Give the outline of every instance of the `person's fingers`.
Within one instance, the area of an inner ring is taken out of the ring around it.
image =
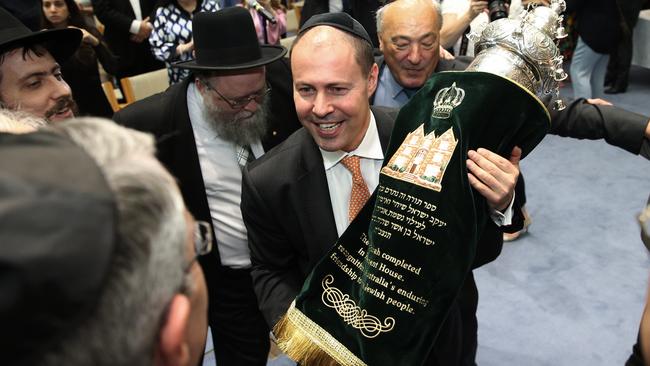
[[[484,169],[492,169],[492,167],[498,168],[498,172],[497,170],[492,171],[495,173],[505,172],[506,173],[511,173],[517,168],[509,160],[495,153],[484,148],[479,148],[475,153],[485,159],[476,159],[477,163],[482,166],[485,165]]]
[[[599,98],[590,98],[586,99],[587,103],[594,105],[598,105],[609,106],[613,105],[612,103],[606,100]]]
[[[512,152],[509,160],[502,157],[486,149],[481,148],[476,151],[472,150],[468,151],[468,158],[466,164],[468,171],[468,178],[470,183],[479,193],[485,197],[490,207],[501,210],[507,207],[511,200],[514,193],[514,189],[519,174],[518,163],[521,156],[521,149],[515,147]]]
[[[512,151],[509,159],[510,163],[514,165],[519,169],[519,163],[521,159],[522,153],[521,147],[515,146]]]

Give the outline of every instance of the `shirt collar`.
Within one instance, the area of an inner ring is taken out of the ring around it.
[[[325,170],[328,170],[334,166],[347,155],[355,155],[362,158],[380,160],[384,159],[383,151],[381,145],[375,119],[371,110],[369,124],[363,139],[357,149],[348,153],[340,150],[331,152],[319,148],[320,151],[323,158],[324,166]]]
[[[392,99],[396,99],[400,93],[404,92],[404,88],[396,81],[389,67],[385,63],[383,66],[384,69],[380,77],[380,82],[386,91],[388,95],[390,95]]]

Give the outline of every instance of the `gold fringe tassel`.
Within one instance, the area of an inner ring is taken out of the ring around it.
[[[339,365],[350,366],[368,366],[326,331],[311,320],[296,308],[293,302],[288,311],[274,327],[274,333],[276,337],[278,347],[290,358],[303,366],[335,366]]]

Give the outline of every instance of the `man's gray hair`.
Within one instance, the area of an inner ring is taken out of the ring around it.
[[[21,133],[32,132],[37,129],[45,126],[46,124],[45,120],[24,112],[17,110],[11,110],[0,108],[0,132],[15,133]]]
[[[390,2],[385,5],[377,10],[376,15],[376,23],[377,33],[381,33],[383,28],[383,20],[384,12],[389,8],[397,5],[404,2],[409,1],[413,2],[414,1],[418,2],[423,0],[395,0],[397,1]],[[431,6],[435,10],[438,17],[438,23],[441,30],[442,27],[443,19],[441,6],[438,0],[430,0]]]
[[[186,245],[187,229],[183,200],[173,178],[155,158],[153,136],[115,125],[112,121],[95,118],[81,118],[68,121],[48,128],[67,136],[86,151],[97,163],[114,195],[117,207],[117,241],[106,283],[93,312],[85,321],[72,329],[68,335],[61,338],[53,350],[43,356],[42,365],[152,365],[159,331],[163,323],[167,306],[175,294],[192,287],[191,278],[184,270],[188,262]],[[87,243],[92,246],[92,237]]]

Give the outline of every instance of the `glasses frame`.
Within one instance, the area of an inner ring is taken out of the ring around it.
[[[259,104],[264,97],[270,93],[272,89],[268,82],[265,82],[265,89],[249,95],[247,96],[238,98],[234,100],[228,98],[224,96],[204,78],[199,78],[200,82],[209,90],[213,91],[234,110],[240,110],[249,104],[253,100]]]
[[[199,220],[196,220],[194,224],[194,247],[195,253],[192,259],[186,266],[184,270],[185,274],[189,272],[193,264],[197,261],[199,257],[211,253],[213,246],[213,237],[211,225],[207,222]]]

